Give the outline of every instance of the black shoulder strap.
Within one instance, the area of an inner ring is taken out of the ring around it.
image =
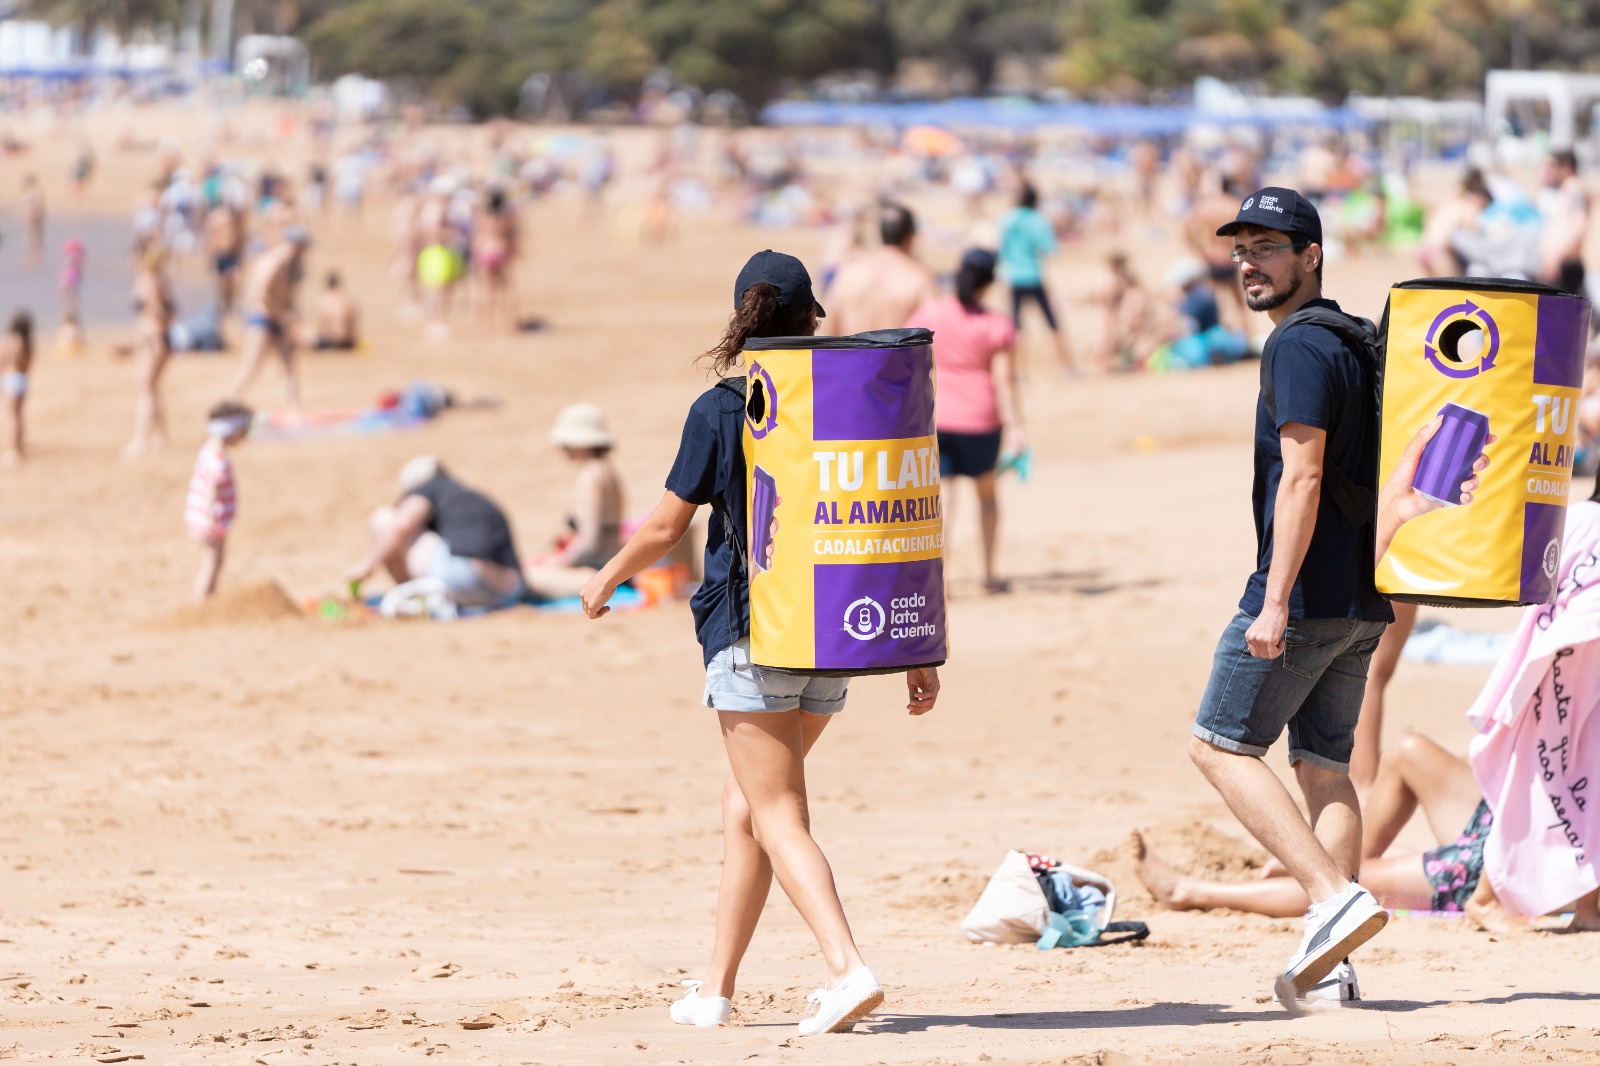
[[[1324,307],[1307,307],[1294,312],[1276,326],[1264,344],[1261,362],[1261,399],[1275,427],[1278,421],[1273,370],[1274,349],[1280,334],[1291,325],[1313,325],[1325,328],[1339,336],[1364,364],[1371,382],[1374,423],[1378,419],[1379,368],[1377,355],[1378,329],[1370,321]],[[1324,466],[1329,493],[1347,520],[1359,530],[1375,523],[1376,494],[1355,482],[1337,463],[1328,460]]]
[[[721,521],[725,541],[730,549],[734,565],[730,565],[726,581],[726,594],[730,633],[736,641],[739,637],[738,614],[735,604],[735,581],[740,580],[748,583],[748,563],[746,546],[736,532],[731,509],[727,499],[720,495],[713,497],[711,506]],[[745,376],[732,376],[719,379],[714,387],[723,389],[737,396],[743,403],[747,394],[747,384]],[[738,491],[743,491],[743,486],[737,486]]]

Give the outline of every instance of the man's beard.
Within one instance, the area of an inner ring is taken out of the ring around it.
[[[1278,290],[1270,278],[1264,274],[1260,276],[1266,280],[1266,286],[1258,296],[1245,295],[1247,307],[1252,311],[1269,311],[1283,305],[1297,293],[1301,284],[1301,277],[1297,273],[1293,278],[1288,288],[1284,290]]]

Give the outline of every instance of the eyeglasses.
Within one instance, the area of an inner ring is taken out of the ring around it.
[[[1269,261],[1281,250],[1292,248],[1299,250],[1305,248],[1306,244],[1290,243],[1252,248],[1235,248],[1229,252],[1229,257],[1232,262],[1237,264],[1247,259],[1257,263]]]

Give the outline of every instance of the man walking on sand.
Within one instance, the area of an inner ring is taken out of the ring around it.
[[[286,404],[291,412],[298,412],[300,400],[296,355],[295,294],[303,273],[305,251],[311,241],[303,226],[295,224],[287,227],[280,243],[260,256],[251,267],[244,296],[247,310],[245,321],[246,329],[242,365],[229,395],[231,399],[241,400],[269,349],[275,350],[283,362]]]
[[[1274,986],[1279,1002],[1295,1013],[1307,994],[1356,983],[1347,955],[1383,928],[1388,914],[1355,879],[1361,856],[1361,817],[1348,769],[1369,660],[1393,614],[1374,586],[1374,526],[1349,519],[1341,502],[1375,490],[1378,423],[1371,356],[1330,327],[1300,318],[1277,332],[1262,378],[1273,394],[1257,404],[1253,496],[1259,558],[1235,617],[1222,636],[1189,744],[1192,759],[1250,833],[1299,881],[1311,901],[1304,938]],[[1315,207],[1293,190],[1269,187],[1252,194],[1216,235],[1230,237],[1247,305],[1279,324],[1301,309],[1340,310],[1322,295],[1322,226]],[[1287,726],[1289,756],[1309,812],[1309,824],[1282,783],[1261,759]]]
[[[939,295],[937,280],[931,270],[913,258],[912,249],[917,229],[913,213],[901,204],[886,203],[879,210],[879,227],[883,246],[844,261],[827,292],[830,321],[838,335],[903,327],[918,308]]]

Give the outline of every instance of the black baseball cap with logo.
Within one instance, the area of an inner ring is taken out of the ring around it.
[[[745,292],[753,285],[759,283],[771,284],[778,290],[780,307],[807,308],[814,306],[818,317],[825,317],[825,311],[815,298],[809,273],[798,258],[767,249],[753,255],[739,272],[735,285],[734,305],[736,309],[741,305]]]
[[[1217,236],[1229,237],[1244,226],[1256,226],[1287,234],[1308,243],[1322,244],[1323,232],[1319,213],[1311,202],[1292,189],[1268,186],[1252,194],[1243,201],[1237,217],[1217,230]]]

